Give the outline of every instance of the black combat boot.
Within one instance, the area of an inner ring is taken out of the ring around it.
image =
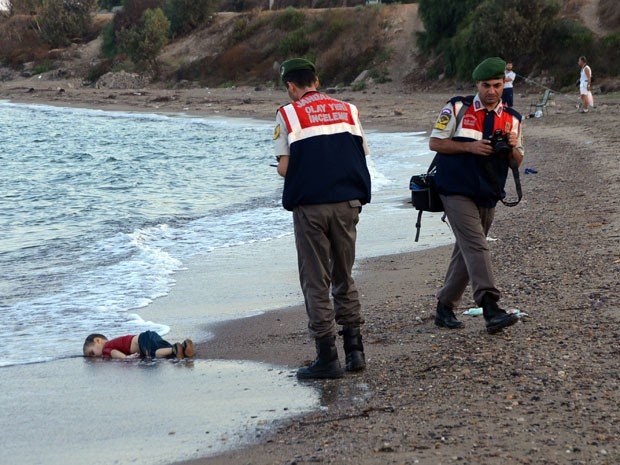
[[[346,357],[346,363],[345,367],[346,371],[360,371],[365,369],[366,365],[361,332],[359,327],[342,327],[344,328],[338,333],[343,336],[344,344],[344,349]]]
[[[483,311],[483,315],[486,322],[486,329],[489,334],[493,334],[502,330],[503,328],[508,327],[514,324],[518,321],[518,317],[513,314],[509,314],[504,310],[499,307],[494,297],[486,292],[483,297],[481,304]]]
[[[451,329],[456,329],[464,327],[464,324],[456,319],[456,317],[451,306],[444,305],[438,300],[436,311],[435,320],[435,324],[440,327],[443,327]]]
[[[335,336],[328,336],[320,339],[316,339],[315,343],[317,354],[317,358],[313,363],[306,367],[301,367],[297,372],[298,379],[328,379],[341,378],[344,374],[344,370],[341,368],[335,343]]]

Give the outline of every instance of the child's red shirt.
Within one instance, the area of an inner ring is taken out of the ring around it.
[[[128,335],[115,338],[106,342],[103,347],[102,354],[105,357],[111,357],[111,350],[117,350],[127,355],[131,355],[131,341],[135,335]]]

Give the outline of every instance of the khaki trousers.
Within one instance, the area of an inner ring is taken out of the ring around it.
[[[476,305],[481,305],[482,298],[485,293],[489,293],[498,301],[501,294],[496,287],[492,271],[490,254],[486,236],[493,221],[495,209],[479,207],[469,197],[454,195],[448,196],[440,195],[448,219],[456,239],[455,244],[443,287],[437,293],[438,300],[444,305],[457,307],[470,280]]]
[[[356,226],[358,222],[361,204],[358,200],[337,203],[299,206],[293,210],[294,228],[298,260],[299,275],[307,313],[309,319],[308,326],[311,337],[320,338],[336,334],[336,323],[345,326],[358,326],[364,323],[360,313],[361,307],[357,290],[351,274],[355,258]],[[333,308],[330,302],[330,285],[333,298]]]

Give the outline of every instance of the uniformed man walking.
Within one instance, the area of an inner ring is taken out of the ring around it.
[[[298,369],[297,376],[302,379],[343,377],[344,371],[339,362],[336,344],[336,323],[343,328],[339,333],[343,336],[347,372],[365,369],[365,359],[360,327],[364,322],[356,286],[351,275],[355,257],[356,227],[362,205],[371,201],[371,182],[366,163],[368,148],[355,106],[329,97],[317,91],[319,82],[314,64],[304,59],[296,58],[285,61],[280,68],[280,75],[292,103],[278,109],[274,136],[278,173],[284,177],[283,207],[293,212],[294,227],[300,279],[309,321],[308,328],[316,346],[316,359],[311,365]],[[333,308],[329,299],[330,287],[333,298]]]
[[[443,109],[431,134],[429,148],[436,152],[436,185],[455,236],[456,242],[443,286],[437,293],[436,325],[453,329],[462,327],[463,323],[456,319],[453,309],[458,305],[467,285],[471,282],[475,303],[482,307],[488,333],[495,333],[515,323],[518,318],[499,307],[500,292],[496,286],[491,267],[491,259],[486,236],[493,221],[496,203],[505,196],[504,188],[511,162],[520,165],[524,155],[521,131],[521,115],[512,108],[503,106],[501,97],[504,84],[504,71],[506,64],[501,58],[487,58],[474,69],[473,76],[478,91],[475,96],[452,98]],[[494,134],[500,136],[499,144],[491,144]]]

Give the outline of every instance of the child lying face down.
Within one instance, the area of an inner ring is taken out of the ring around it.
[[[85,357],[107,357],[115,359],[137,358],[141,357],[162,358],[173,358],[182,359],[186,357],[193,357],[195,354],[194,343],[189,339],[185,339],[184,343],[178,343],[172,344],[165,340],[154,331],[147,331],[136,335],[127,335],[108,340],[106,336],[96,333],[89,335],[84,342],[83,353]]]

